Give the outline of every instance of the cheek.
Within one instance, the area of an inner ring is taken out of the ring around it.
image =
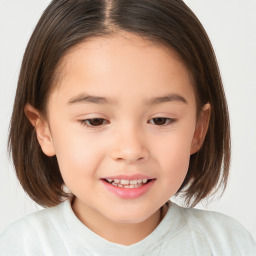
[[[160,168],[163,172],[167,182],[176,183],[179,188],[184,179],[187,173],[189,165],[190,157],[190,152],[191,144],[193,136],[193,126],[190,130],[186,126],[182,126],[187,128],[181,129],[177,129],[175,132],[171,133],[162,140],[155,143],[155,147],[154,148],[155,152],[158,156]]]
[[[189,145],[187,142],[181,143],[176,144],[173,140],[173,143],[171,143],[167,146],[165,152],[164,150],[162,156],[160,159],[160,167],[162,171],[162,175],[160,177],[161,181],[161,185],[163,193],[169,198],[173,196],[178,190],[182,184],[187,174],[189,165],[190,155],[189,148],[188,150]]]
[[[186,175],[188,169],[190,157],[190,145],[186,142],[180,144],[176,144],[173,142],[167,147],[165,151],[164,150],[162,156],[161,160],[162,168],[165,172],[166,176],[171,178],[172,180],[177,178],[178,180]]]
[[[75,133],[66,127],[65,129],[61,128],[54,130],[58,131],[54,136],[54,145],[59,166],[61,174],[64,180],[72,180],[76,179],[79,180],[83,176],[89,176],[93,174],[93,170],[97,169],[97,164],[101,158],[101,153],[100,148],[96,141],[90,136],[85,137],[84,135],[77,132]]]

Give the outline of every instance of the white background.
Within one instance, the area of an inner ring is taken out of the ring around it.
[[[249,230],[256,241],[256,116],[256,67],[255,63],[256,57],[256,0],[217,0],[213,1],[207,0],[190,0],[186,2],[199,18],[207,31],[215,49],[226,91],[230,112],[232,135],[232,158],[231,173],[228,187],[222,198],[214,201],[207,206],[202,204],[197,207],[225,213],[237,219]],[[34,27],[42,12],[48,4],[50,0],[0,0],[0,193],[1,208],[0,213],[0,232],[13,221],[40,208],[28,198],[20,187],[15,175],[6,149],[9,124],[21,60],[27,43]]]

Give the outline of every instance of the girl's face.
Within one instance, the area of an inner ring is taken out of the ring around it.
[[[200,148],[207,126],[206,110],[202,112],[197,122],[196,115],[196,104],[195,97],[188,71],[174,52],[163,47],[155,45],[135,35],[124,33],[106,38],[96,38],[78,45],[66,55],[61,64],[61,76],[54,90],[49,98],[47,109],[48,117],[41,135],[38,130],[38,138],[44,153],[50,156],[56,154],[62,176],[66,185],[76,197],[73,207],[75,212],[87,221],[94,220],[121,223],[137,223],[145,221],[156,213],[161,206],[179,189],[188,171],[190,155]]]

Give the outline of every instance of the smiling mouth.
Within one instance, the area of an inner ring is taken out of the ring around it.
[[[111,185],[123,188],[137,188],[141,187],[146,184],[150,182],[155,179],[138,179],[134,180],[116,179],[102,179]]]

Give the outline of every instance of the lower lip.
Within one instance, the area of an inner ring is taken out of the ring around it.
[[[148,192],[153,185],[155,181],[155,179],[137,188],[126,188],[115,186],[111,184],[104,180],[102,180],[103,183],[108,190],[116,195],[121,198],[132,199],[138,198]]]

